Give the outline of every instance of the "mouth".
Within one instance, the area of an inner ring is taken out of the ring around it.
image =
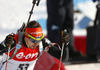
[[[34,49],[37,47],[33,45],[31,48]]]

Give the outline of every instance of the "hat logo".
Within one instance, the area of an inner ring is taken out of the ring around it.
[[[41,32],[35,31],[37,32],[33,32],[30,34],[34,34],[38,35],[39,33],[43,33]]]

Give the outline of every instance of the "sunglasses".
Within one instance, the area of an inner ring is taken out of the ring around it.
[[[25,32],[29,38],[31,42],[32,41],[34,43],[38,43],[44,38],[44,34],[43,33],[42,37],[38,38],[36,38],[32,36],[25,31]]]
[[[29,38],[30,41],[34,43],[38,43],[42,41],[40,40],[35,40],[31,38]]]

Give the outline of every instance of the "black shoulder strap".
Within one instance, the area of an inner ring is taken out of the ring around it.
[[[11,57],[8,59],[12,59],[16,54],[21,47],[22,43],[22,37],[24,36],[25,32],[20,32],[18,38],[18,42],[16,46],[15,50]]]

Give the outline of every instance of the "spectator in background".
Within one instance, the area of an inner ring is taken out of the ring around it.
[[[76,55],[78,54],[75,49],[74,44],[74,40],[72,32],[74,26],[73,17],[74,12],[73,9],[73,0],[47,0],[47,11],[48,15],[47,22],[47,36],[50,41],[51,39],[51,42],[55,42],[61,45],[61,31],[65,29],[67,29],[67,30],[69,34],[70,39],[69,48],[70,57],[78,57]],[[56,51],[58,54],[54,54],[55,51],[50,51],[49,51],[51,55],[52,55],[59,59],[60,57],[60,52],[58,51]],[[66,61],[66,56],[67,58],[66,54],[67,56],[66,49],[65,47],[64,49],[63,60]]]

